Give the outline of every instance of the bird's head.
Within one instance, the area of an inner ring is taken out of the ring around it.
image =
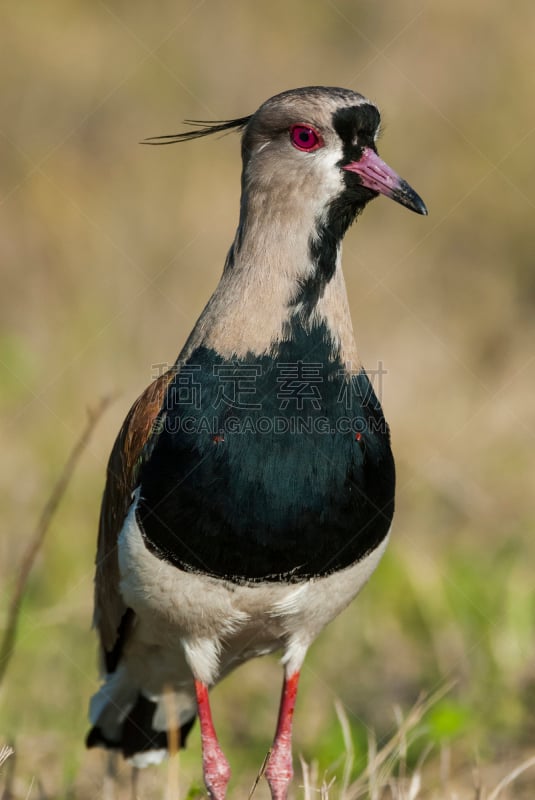
[[[420,214],[428,213],[424,203],[408,183],[398,176],[377,154],[376,142],[380,127],[380,115],[376,106],[361,95],[353,91],[331,87],[308,87],[282,93],[266,101],[248,121],[244,128],[242,147],[245,175],[258,186],[270,186],[277,191],[295,193],[296,189],[307,193],[322,204],[336,203],[339,212],[346,207],[348,212],[358,213],[368,201],[381,193]]]
[[[253,195],[270,206],[271,213],[277,208],[283,213],[288,213],[288,204],[294,203],[300,206],[306,202],[314,206],[316,216],[330,212],[340,221],[341,235],[370,199],[382,194],[420,214],[427,214],[426,206],[416,192],[378,156],[376,142],[380,127],[380,115],[377,107],[363,96],[353,91],[334,87],[305,87],[284,92],[265,101],[255,113],[247,117],[222,122],[202,123],[203,127],[189,132],[146,140],[152,144],[165,144],[238,129],[242,130],[243,186],[249,201]]]

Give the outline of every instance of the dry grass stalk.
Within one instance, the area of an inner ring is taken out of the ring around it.
[[[77,464],[87,446],[91,436],[100,418],[112,401],[112,397],[106,397],[101,399],[97,407],[89,412],[86,426],[73,448],[55,485],[44,507],[33,535],[27,547],[18,570],[15,586],[8,610],[6,627],[0,648],[0,685],[5,675],[14,650],[19,616],[26,586],[31,569],[42,546],[51,522],[69,484]]]
[[[415,739],[417,727],[428,710],[445,694],[452,688],[450,683],[428,697],[422,696],[403,719],[398,711],[397,715],[398,729],[387,743],[378,750],[375,743],[369,746],[368,763],[362,773],[347,789],[345,795],[341,796],[345,800],[357,800],[362,797],[368,796],[374,800],[379,800],[384,787],[389,786],[393,797],[402,800],[414,800],[419,790],[420,783],[419,770],[415,772],[411,778],[407,792],[402,788],[406,783],[404,772],[408,747]],[[392,772],[396,764],[401,764],[402,777],[394,780]]]
[[[512,783],[523,773],[530,768],[535,766],[535,755],[523,762],[505,776],[487,798],[487,800],[499,800],[500,795],[503,790]]]
[[[411,775],[407,775],[407,750],[419,734],[416,729],[427,712],[452,686],[448,685],[428,697],[422,695],[404,719],[396,709],[397,730],[382,748],[378,749],[374,734],[370,732],[367,765],[359,777],[351,784],[350,777],[354,761],[354,749],[347,715],[341,704],[337,700],[335,707],[342,731],[345,749],[345,760],[341,785],[336,795],[339,800],[403,800],[418,800],[424,791],[422,780],[422,767],[432,748],[429,744],[423,751]],[[535,755],[520,764],[504,776],[494,789],[488,794],[482,787],[480,774],[474,777],[472,800],[501,800],[504,791],[519,777],[529,769],[535,767]],[[329,800],[329,795],[334,779],[327,785],[324,779],[319,786],[317,763],[308,764],[301,758],[303,780],[304,800],[317,800],[318,795],[324,800]],[[460,800],[460,796],[454,791],[449,792],[444,784],[449,782],[449,763],[447,777],[443,774],[441,799]]]
[[[12,747],[8,745],[4,745],[0,747],[0,768],[6,760],[15,752]]]
[[[371,800],[380,800],[385,797],[385,790],[389,791],[392,800],[417,800],[421,790],[421,767],[431,748],[426,748],[410,778],[406,777],[406,762],[408,748],[418,734],[416,729],[427,711],[445,694],[452,688],[450,683],[428,697],[422,695],[404,719],[398,709],[396,712],[397,730],[384,746],[378,749],[374,734],[370,732],[368,743],[368,758],[366,767],[358,778],[351,784],[350,778],[354,762],[354,748],[351,735],[349,721],[341,703],[337,702],[335,708],[343,734],[345,753],[344,765],[341,783],[337,796],[342,800],[358,800],[365,797]],[[304,800],[311,800],[319,794],[327,800],[333,781],[327,785],[324,780],[318,789],[317,765],[309,765],[301,759],[303,771]],[[400,774],[394,777],[393,770],[398,764]]]
[[[168,742],[168,751],[169,755],[167,767],[167,782],[165,800],[175,800],[181,796],[180,789],[180,765],[179,760],[180,738],[180,732],[177,725],[178,715],[176,697],[171,687],[166,690],[164,697],[165,709],[167,722]]]

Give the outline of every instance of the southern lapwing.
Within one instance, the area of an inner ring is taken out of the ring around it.
[[[377,155],[376,142],[381,117],[375,105],[358,93],[340,88],[312,87],[288,91],[270,98],[253,115],[225,122],[207,123],[189,132],[152,139],[150,143],[180,142],[236,129],[242,132],[242,193],[238,229],[226,259],[222,277],[172,368],[154,381],[132,406],[111,452],[101,513],[96,564],[95,623],[100,635],[105,683],[91,701],[88,745],[117,749],[139,766],[160,760],[167,751],[169,730],[177,728],[182,746],[197,715],[201,729],[204,778],[211,800],[224,799],[231,771],[217,739],[210,709],[208,690],[234,668],[254,657],[281,650],[284,678],[277,727],[265,770],[274,800],[286,799],[292,773],[291,734],[299,675],[307,649],[325,625],[345,608],[369,578],[385,550],[394,509],[395,472],[387,423],[356,348],[341,264],[341,243],[345,232],[369,201],[381,193],[420,214],[428,213],[422,199]]]

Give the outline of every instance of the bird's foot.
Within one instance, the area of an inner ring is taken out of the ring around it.
[[[286,800],[290,783],[293,777],[292,754],[292,723],[300,671],[296,671],[284,679],[276,734],[269,757],[265,773],[272,795],[272,800]]]
[[[231,773],[230,766],[225,756],[217,742],[205,742],[203,750],[203,772],[204,780],[210,800],[224,800]]]
[[[213,723],[207,686],[199,680],[195,680],[195,689],[197,701],[199,719],[201,730],[203,770],[204,780],[210,800],[224,800],[228,783],[230,779],[231,772],[229,764],[219,744]]]
[[[265,773],[270,789],[273,800],[286,800],[288,794],[288,790],[293,776],[291,741],[291,737],[281,737],[275,742],[270,754]]]

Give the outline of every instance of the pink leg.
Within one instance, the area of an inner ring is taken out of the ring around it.
[[[292,725],[299,678],[299,670],[288,677],[285,677],[282,690],[276,734],[273,743],[266,771],[266,776],[271,790],[272,800],[286,800],[289,786],[293,776],[292,757]]]
[[[207,686],[200,681],[195,680],[195,688],[201,732],[203,768],[204,781],[211,800],[224,800],[228,783],[230,779],[230,767],[226,758],[223,753],[219,744],[212,719]]]

